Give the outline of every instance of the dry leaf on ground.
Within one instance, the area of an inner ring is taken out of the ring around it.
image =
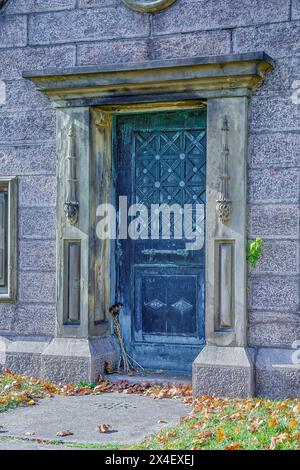
[[[71,431],[66,429],[67,430],[61,430],[56,433],[57,436],[64,437],[69,436],[75,434]]]
[[[242,448],[241,444],[238,442],[232,442],[232,443],[225,447],[224,450],[241,450]]]
[[[106,424],[99,424],[98,426],[97,424],[96,430],[100,432],[101,433],[107,433],[111,431],[112,429],[112,427],[110,425]]]

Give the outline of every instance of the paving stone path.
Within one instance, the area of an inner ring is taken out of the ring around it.
[[[183,403],[181,399],[155,399],[148,397],[118,393],[105,393],[100,395],[76,396],[66,397],[58,396],[42,399],[36,406],[19,408],[0,414],[0,423],[2,427],[0,435],[0,449],[58,449],[67,448],[68,443],[93,444],[105,445],[110,444],[132,444],[158,431],[164,427],[177,423],[181,416],[188,414],[191,408]],[[101,433],[95,428],[100,424],[110,424],[112,431],[108,433]],[[64,428],[72,431],[73,435],[65,437],[57,437],[56,433]],[[59,439],[65,442],[64,446],[40,443],[40,440],[54,441]],[[29,437],[28,433],[35,433]],[[162,424],[158,421],[167,421]]]

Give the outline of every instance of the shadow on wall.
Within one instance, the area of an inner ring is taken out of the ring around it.
[[[0,0],[0,11],[2,7],[7,3],[8,3],[9,0]]]

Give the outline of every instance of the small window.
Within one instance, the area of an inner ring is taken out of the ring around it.
[[[15,177],[0,177],[0,302],[13,302],[16,298],[16,274],[17,258],[17,181]]]

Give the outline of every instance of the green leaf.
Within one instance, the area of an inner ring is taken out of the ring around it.
[[[261,247],[263,240],[258,237],[254,240],[248,240],[247,247],[247,253],[246,258],[249,265],[254,268],[259,260],[261,259],[262,255],[262,247]]]

